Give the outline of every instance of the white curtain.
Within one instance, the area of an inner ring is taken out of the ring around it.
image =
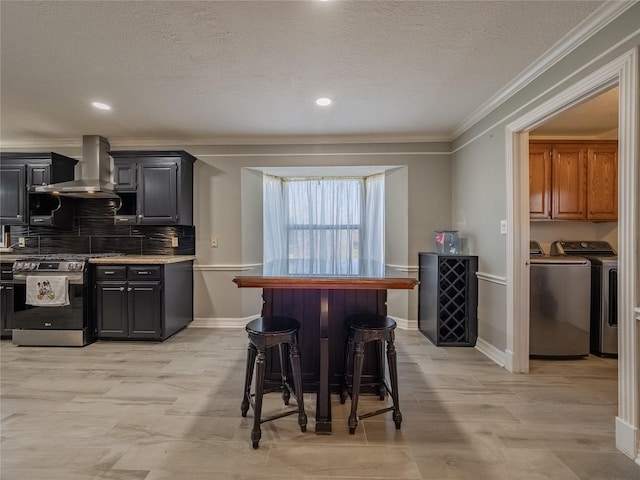
[[[308,273],[344,275],[359,274],[363,260],[375,260],[384,264],[384,175],[377,175],[366,180],[362,178],[280,178],[264,175],[264,262],[282,259],[287,259],[289,274]]]
[[[366,178],[365,183],[365,190],[366,194],[365,203],[364,233],[363,258],[384,264],[385,258],[385,217],[384,213],[385,203],[384,174],[378,174]]]
[[[284,213],[284,205],[282,182],[282,178],[269,175],[263,175],[263,262],[265,263],[283,259],[287,257],[286,225],[286,221]]]

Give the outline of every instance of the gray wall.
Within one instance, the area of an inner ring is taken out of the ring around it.
[[[524,88],[503,103],[453,141],[452,156],[452,224],[464,234],[469,234],[469,253],[479,255],[479,271],[498,279],[504,279],[506,275],[506,236],[499,233],[500,220],[506,218],[507,202],[505,128],[510,123],[599,68],[640,44],[637,21],[640,17],[640,4],[636,4],[624,14],[532,81]],[[495,282],[485,281],[481,278],[479,285],[479,336],[503,352],[506,347],[506,286]],[[593,234],[598,238],[609,240],[616,245],[617,229],[610,224],[576,224],[564,226],[566,236]],[[549,225],[533,225],[532,233],[548,244],[551,234]]]
[[[170,148],[183,148],[199,159],[195,166],[195,213],[196,235],[195,316],[201,322],[225,320],[229,323],[257,314],[261,306],[260,292],[253,289],[239,289],[231,282],[241,267],[262,262],[262,180],[259,168],[280,167],[382,166],[386,168],[386,263],[417,268],[417,252],[433,250],[433,231],[451,227],[451,167],[448,143],[412,143],[408,144],[354,144],[332,145],[188,146],[174,145]],[[417,319],[417,289],[411,292],[391,292],[389,296],[389,314],[415,323]],[[218,236],[218,248],[210,247],[210,236]]]

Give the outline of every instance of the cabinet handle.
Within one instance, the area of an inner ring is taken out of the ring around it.
[[[129,287],[128,286],[127,291],[132,291],[132,289],[133,288]]]
[[[35,223],[41,223],[45,220],[41,219],[39,219],[35,218],[31,220]]]
[[[18,217],[16,218],[20,218],[24,217],[20,214],[16,216]]]
[[[0,286],[0,290],[3,290],[5,287],[4,286]]]
[[[120,222],[127,222],[130,220],[127,218],[118,218],[117,220]]]
[[[104,271],[104,273],[103,271],[104,275],[114,275],[115,273],[115,271]]]
[[[138,271],[137,274],[140,275],[148,275],[151,273],[148,271]]]
[[[119,287],[120,292],[121,291],[124,291],[124,287],[120,286],[122,287]]]

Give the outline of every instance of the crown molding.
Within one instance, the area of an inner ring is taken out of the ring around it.
[[[582,22],[548,50],[523,72],[494,95],[463,121],[459,126],[454,129],[449,139],[451,141],[458,137],[530,83],[536,78],[568,55],[583,43],[636,4],[638,0],[630,1],[608,1],[595,11]]]
[[[391,144],[408,143],[430,143],[449,142],[449,135],[345,135],[342,136],[221,136],[190,138],[116,137],[107,137],[112,148],[156,148],[175,146],[222,146],[293,145],[366,144],[376,144],[387,143]],[[17,149],[81,148],[82,144],[81,138],[64,139],[26,139],[4,140],[0,143],[2,150]]]

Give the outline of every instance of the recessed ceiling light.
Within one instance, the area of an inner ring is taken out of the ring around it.
[[[329,98],[325,97],[321,97],[316,100],[316,104],[320,106],[327,106],[331,104],[332,102],[333,101]]]
[[[92,102],[92,104],[95,108],[103,110],[111,110],[111,106],[108,105],[104,103],[98,102]]]

